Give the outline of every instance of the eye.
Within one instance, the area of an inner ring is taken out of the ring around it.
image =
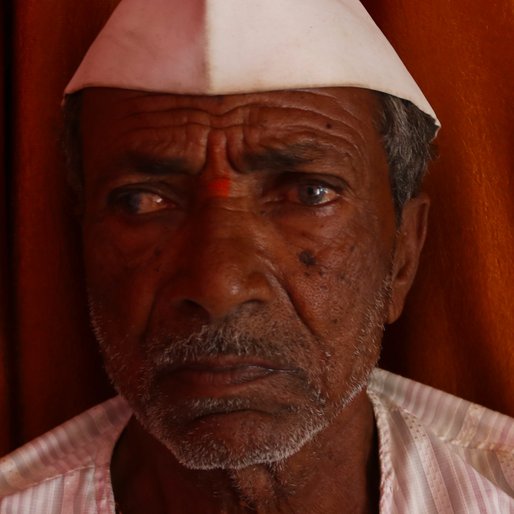
[[[310,206],[322,205],[330,202],[337,198],[339,194],[334,188],[324,184],[313,182],[311,183],[305,183],[299,184],[288,192],[287,196],[290,201]]]
[[[110,201],[118,208],[130,215],[141,215],[154,213],[174,206],[174,202],[155,192],[140,190],[125,190],[123,191],[115,191],[111,196]]]

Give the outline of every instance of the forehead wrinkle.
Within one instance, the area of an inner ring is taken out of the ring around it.
[[[218,112],[214,112],[206,108],[202,108],[190,106],[176,107],[172,106],[165,109],[156,109],[140,110],[140,109],[127,113],[119,119],[122,121],[133,118],[149,116],[156,116],[173,114],[179,115],[181,114],[187,117],[193,116],[194,117],[206,119],[217,119],[229,116],[231,116],[239,111],[249,111],[252,109],[257,109],[265,105],[279,107],[278,105],[270,104],[262,102],[255,102],[251,103],[246,103],[242,105],[237,105]]]
[[[310,109],[291,107],[280,107],[287,115],[287,124],[285,127],[285,131],[304,130],[311,130],[315,139],[322,135],[328,138],[337,137],[351,143],[357,147],[361,146],[365,147],[367,141],[360,130],[357,130],[361,124],[358,118],[348,111],[344,110],[346,114],[358,122],[354,125],[350,122],[338,117],[329,116],[325,113],[316,109]],[[258,117],[266,114],[264,113],[251,113],[249,128],[256,126],[275,131],[276,127],[272,122],[267,125],[260,123]],[[307,115],[301,120],[295,120],[293,116],[295,112]],[[314,134],[314,131],[319,131],[321,134]],[[258,119],[252,123],[255,116]],[[267,109],[262,107],[261,111]],[[328,124],[331,128],[326,128]]]
[[[299,151],[308,150],[315,152],[316,148],[331,147],[338,149],[342,144],[349,145],[353,148],[358,146],[345,134],[335,134],[329,130],[318,132],[319,128],[309,124],[297,124],[280,127],[271,124],[267,126],[257,125],[242,121],[229,124],[221,128],[214,127],[198,122],[188,121],[175,124],[166,123],[162,125],[135,126],[127,127],[119,132],[119,138],[134,141],[141,140],[142,144],[149,142],[160,143],[161,139],[168,140],[170,135],[176,136],[172,139],[187,141],[191,144],[199,146],[203,143],[199,140],[196,141],[185,131],[190,128],[206,129],[196,134],[201,135],[203,140],[207,140],[209,130],[225,130],[238,129],[242,130],[240,139],[248,143],[259,141],[268,141],[275,146],[287,146],[287,139],[298,140],[294,143]],[[175,129],[181,129],[174,133]]]
[[[311,89],[300,89],[296,91],[317,97],[323,97],[329,99],[345,110],[352,116],[358,119],[359,118],[355,116],[342,105],[341,100],[338,93],[345,91],[360,95],[365,95],[370,98],[376,109],[380,106],[375,92],[358,87],[347,87],[344,86],[340,87],[319,88],[315,91]],[[374,119],[373,113],[369,113],[372,115],[370,119]]]
[[[301,104],[301,100],[294,97],[291,99],[287,98],[280,98],[280,101],[274,98],[240,104],[233,106],[221,111],[218,109],[212,110],[191,106],[172,106],[168,108],[151,109],[145,110],[140,108],[134,111],[129,112],[120,117],[120,120],[127,120],[131,118],[166,115],[173,114],[182,115],[199,119],[221,119],[239,114],[239,112],[243,112],[242,120],[247,118],[251,121],[255,116],[260,117],[263,111],[274,109],[286,114],[297,113],[305,114],[310,118],[314,118],[314,115],[319,116],[319,123],[327,122],[340,124],[347,128],[352,129],[351,125],[340,117],[336,117],[328,116],[325,110],[312,105],[306,106]],[[332,102],[337,104],[338,108],[343,111],[345,115],[360,123],[360,118],[344,107],[337,98],[328,94],[316,94],[306,91],[301,93],[303,95],[309,94],[315,97],[322,96],[329,98]],[[219,125],[218,128],[224,128],[226,125]],[[219,107],[218,103],[214,107]],[[277,112],[273,112],[275,117]]]
[[[123,119],[127,120],[131,118],[151,118],[146,122],[154,128],[182,128],[189,127],[230,129],[236,126],[267,128],[275,129],[278,124],[273,122],[282,116],[286,119],[286,123],[292,123],[289,120],[305,115],[303,122],[295,125],[290,124],[288,128],[292,130],[304,128],[320,128],[328,133],[338,134],[342,130],[359,139],[361,144],[366,144],[357,128],[362,123],[360,119],[338,103],[338,108],[355,123],[342,119],[342,116],[330,116],[324,111],[313,106],[306,107],[298,106],[297,101],[291,102],[283,102],[277,105],[276,101],[269,101],[263,102],[255,102],[235,106],[218,113],[214,113],[194,107],[174,107],[167,109],[155,109],[128,113]],[[322,94],[337,103],[337,99],[330,95]],[[240,116],[238,123],[229,118]],[[310,92],[302,92],[303,95],[308,94],[315,95]],[[222,123],[211,123],[217,119]],[[164,116],[163,122],[158,121]],[[268,122],[263,124],[263,119]],[[331,129],[326,125],[332,125]]]
[[[128,128],[121,132],[117,139],[121,140],[121,145],[130,149],[138,149],[144,147],[158,149],[162,147],[170,147],[173,145],[180,145],[180,149],[186,146],[202,146],[202,140],[207,138],[207,132],[200,138],[196,138],[190,137],[185,130],[176,132],[172,134],[169,129],[181,128],[186,130],[190,125],[185,124],[178,127],[162,126],[134,127]]]
[[[321,146],[330,147],[341,154],[341,145],[349,147],[354,155],[361,159],[366,159],[366,132],[358,129],[363,125],[363,121],[339,103],[337,98],[328,93],[315,93],[303,90],[302,95],[325,96],[333,103],[338,103],[337,109],[345,116],[329,115],[324,110],[311,105],[307,107],[298,105],[299,101],[297,97],[285,98],[283,103],[278,106],[275,98],[234,106],[215,114],[196,107],[173,107],[166,109],[154,109],[129,113],[126,118],[143,118],[146,125],[129,127],[120,134],[136,142],[138,137],[144,137],[141,146],[162,138],[169,139],[171,134],[166,131],[184,130],[183,134],[174,135],[173,139],[182,146],[204,148],[205,142],[211,129],[229,130],[238,128],[242,129],[241,139],[250,144],[265,141],[270,134],[283,139],[305,137],[294,132],[311,132],[307,137]],[[188,129],[193,130],[199,128],[199,133],[189,133]],[[221,123],[212,123],[213,120],[221,120]],[[150,138],[144,134],[148,131]]]
[[[185,170],[198,167],[204,159],[205,152],[204,141],[207,136],[207,132],[196,137],[189,137],[186,130],[177,131],[173,134],[161,127],[133,127],[125,129],[116,139],[116,155],[113,162],[118,164],[131,156],[129,154],[145,156],[146,160],[174,160],[182,163],[179,167]],[[191,159],[192,155],[196,159]]]

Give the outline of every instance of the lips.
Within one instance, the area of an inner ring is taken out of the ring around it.
[[[198,385],[214,386],[237,385],[257,380],[274,373],[276,370],[251,365],[249,366],[241,366],[225,368],[207,368],[200,366],[195,366],[178,369],[174,374],[177,379],[185,382],[189,382]]]
[[[222,356],[213,358],[208,358],[198,361],[182,363],[168,370],[166,376],[175,383],[179,382],[183,386],[187,386],[193,389],[220,389],[238,386],[258,381],[275,374],[291,371],[271,363],[252,359],[245,359],[233,356]]]

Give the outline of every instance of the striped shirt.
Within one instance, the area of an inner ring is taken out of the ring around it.
[[[483,514],[514,513],[514,420],[480,406],[376,368],[370,379],[368,393],[373,405],[378,430],[381,479],[380,514],[442,513]],[[31,442],[0,460],[0,514],[115,514],[110,475],[110,464],[113,447],[131,415],[130,409],[120,396],[95,407]]]

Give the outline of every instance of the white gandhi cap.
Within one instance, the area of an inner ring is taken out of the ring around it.
[[[78,69],[65,90],[66,95],[88,87],[109,87],[167,93],[210,95],[335,86],[353,86],[385,92],[411,101],[440,125],[432,108],[390,44],[358,0],[122,0],[88,51]]]

